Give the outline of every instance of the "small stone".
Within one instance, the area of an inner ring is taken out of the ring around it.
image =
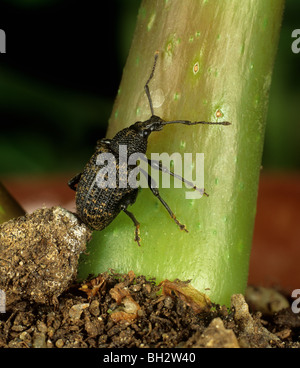
[[[210,348],[239,348],[239,344],[237,339],[233,331],[225,328],[222,320],[218,316],[218,318],[213,319],[209,325],[202,334],[198,332],[193,336],[189,339],[185,346],[186,347],[201,348],[199,347]]]
[[[89,320],[88,319],[85,323],[85,329],[87,333],[89,336],[90,337],[96,337],[98,334],[98,327],[97,323],[94,323]]]
[[[98,300],[93,300],[90,305],[89,310],[92,315],[97,317],[98,316],[100,315],[99,302]]]
[[[46,343],[47,348],[53,348],[53,343],[49,338]]]
[[[29,333],[26,331],[22,332],[19,336],[19,337],[21,340],[26,342],[31,341],[31,337]]]
[[[55,342],[55,346],[58,348],[62,348],[64,345],[64,340],[63,339],[59,339]]]
[[[82,312],[84,309],[89,307],[89,303],[81,303],[72,306],[69,311],[69,317],[72,319],[76,320],[80,319]]]
[[[52,327],[50,325],[47,329],[47,333],[49,338],[52,338],[55,332],[55,329]]]
[[[236,337],[233,331],[225,328],[223,323],[220,318],[215,318],[204,332],[204,340],[206,340],[205,347],[209,347],[230,348],[240,348]]]
[[[271,315],[284,309],[289,307],[289,302],[281,293],[276,290],[272,288],[258,287],[248,286],[246,290],[245,296],[246,300],[250,307],[251,311],[259,311],[266,315]]]
[[[164,304],[166,308],[171,309],[173,308],[174,304],[173,299],[169,296],[167,296],[164,300]]]
[[[44,333],[39,332],[35,332],[33,338],[33,342],[32,344],[33,348],[46,348],[47,346],[46,341],[46,337]]]
[[[22,325],[13,325],[11,328],[12,331],[20,332],[26,329],[26,327]]]
[[[47,333],[48,328],[47,327],[45,323],[41,321],[37,321],[37,328],[39,332]]]

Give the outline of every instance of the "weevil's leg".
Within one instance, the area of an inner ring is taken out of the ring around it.
[[[159,170],[170,175],[171,176],[180,180],[184,183],[192,187],[192,189],[199,191],[202,195],[209,196],[205,191],[205,189],[196,187],[193,183],[187,180],[183,177],[174,173],[164,166],[162,165],[161,161],[152,160],[147,158],[148,162],[149,165],[155,169]]]
[[[179,227],[180,229],[185,231],[188,232],[185,225],[180,223],[173,212],[168,205],[162,198],[159,193],[158,188],[157,190],[157,185],[154,179],[146,172],[141,168],[140,169],[140,170],[146,177],[148,181],[148,185],[153,194],[157,197],[166,209],[170,215],[170,216],[175,222]]]
[[[132,212],[128,211],[125,205],[121,205],[121,209],[130,217],[133,222],[135,226],[135,239],[134,239],[138,244],[138,246],[141,246],[140,241],[140,234],[139,229],[140,225],[139,223],[136,219]]]
[[[70,180],[69,179],[68,185],[72,190],[76,191],[76,186],[78,183],[81,177],[82,173],[80,173],[78,174]]]
[[[156,66],[156,64],[158,56],[159,51],[156,51],[155,54],[154,58],[154,62],[151,73],[144,87],[149,103],[152,117],[154,115],[154,111],[152,101],[150,94],[149,88],[148,85],[150,81],[153,77]]]
[[[193,189],[199,191],[202,195],[209,196],[205,191],[205,189],[196,187],[193,183],[187,180],[183,177],[174,173],[164,166],[162,165],[161,161],[153,160],[149,159],[145,154],[140,154],[139,157],[142,160],[148,163],[148,165],[152,167],[157,170],[159,170],[172,176],[180,180],[188,185]],[[149,175],[147,174],[143,173],[145,174],[143,175]]]
[[[160,201],[166,209],[170,215],[170,216],[175,222],[179,227],[180,229],[185,231],[188,232],[185,225],[180,223],[173,212],[168,205],[162,198],[159,193],[158,189],[156,188],[152,188],[150,185],[150,189],[152,192]]]

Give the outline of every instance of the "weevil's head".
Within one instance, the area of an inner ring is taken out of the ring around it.
[[[129,134],[133,140],[131,144],[132,149],[139,152],[146,153],[148,140],[149,136],[152,132],[162,130],[163,126],[163,121],[160,117],[153,115],[151,118],[143,122],[139,121],[135,123],[128,128]]]
[[[111,142],[111,148],[117,152],[120,145],[126,145],[127,147],[128,155],[137,152],[146,153],[148,140],[149,135],[154,131],[160,131],[163,127],[163,120],[158,117],[153,115],[151,118],[146,121],[142,122],[138,121],[129,127],[122,130],[115,135]]]
[[[154,131],[158,131],[162,130],[164,120],[157,116],[153,115],[151,118],[143,122],[138,121],[129,128],[131,128],[137,132],[142,138],[144,138],[148,139],[149,135]]]

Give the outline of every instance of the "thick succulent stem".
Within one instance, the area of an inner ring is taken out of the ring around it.
[[[205,189],[209,196],[198,199],[185,199],[186,189],[160,189],[160,193],[181,222],[185,224],[190,233],[180,231],[163,207],[148,189],[143,189],[131,210],[140,223],[141,248],[134,241],[134,228],[129,218],[123,212],[106,230],[94,234],[94,238],[89,247],[90,256],[82,258],[79,276],[84,277],[91,273],[96,274],[109,268],[124,272],[129,270],[161,280],[165,278],[172,279],[191,280],[192,285],[208,294],[213,301],[228,304],[232,294],[243,292],[246,285],[256,206],[257,191],[263,145],[269,89],[283,10],[283,0],[226,0],[222,1],[214,0],[144,0],[141,5],[134,38],[110,121],[108,134],[111,138],[116,132],[138,120],[146,120],[151,115],[144,89],[144,85],[150,73],[156,49],[160,52],[154,77],[149,84],[155,114],[169,120],[184,119],[195,121],[231,121],[231,126],[169,126],[150,136],[148,154],[155,152],[204,153],[204,175]]]

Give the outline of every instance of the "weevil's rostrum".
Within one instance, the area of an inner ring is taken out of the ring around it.
[[[128,158],[132,153],[146,154],[148,138],[153,131],[161,131],[165,125],[174,124],[196,125],[201,124],[228,125],[231,123],[225,122],[208,122],[200,121],[194,122],[183,120],[166,121],[159,117],[154,115],[153,107],[148,85],[154,74],[158,54],[156,51],[153,68],[145,86],[145,91],[149,102],[151,113],[151,117],[147,120],[143,122],[137,122],[119,132],[111,139],[102,139],[97,142],[96,150],[82,172],[69,181],[68,185],[71,189],[76,190],[76,205],[77,213],[83,222],[93,229],[97,230],[101,230],[108,226],[122,210],[131,218],[135,226],[135,241],[140,245],[139,229],[140,225],[133,214],[126,208],[135,202],[138,194],[138,188],[127,185],[126,186],[120,185],[120,173],[126,171],[126,177],[130,177],[130,172],[135,169],[137,165],[126,165],[126,168],[118,166],[124,161],[119,159],[120,146],[126,146]],[[115,175],[115,185],[102,187],[99,183],[99,179],[107,180],[108,172],[102,170],[106,166],[102,163],[98,162],[99,155],[104,153],[112,155],[115,160],[112,169]],[[153,179],[147,173],[148,185],[153,194],[157,197],[168,212],[170,216],[181,229],[187,231],[184,225],[179,222],[170,208],[160,195],[158,190],[155,185],[151,185]],[[158,170],[166,172],[166,169],[159,163],[146,159],[149,165]],[[183,178],[167,170],[170,176],[175,176],[195,189],[192,183]]]

